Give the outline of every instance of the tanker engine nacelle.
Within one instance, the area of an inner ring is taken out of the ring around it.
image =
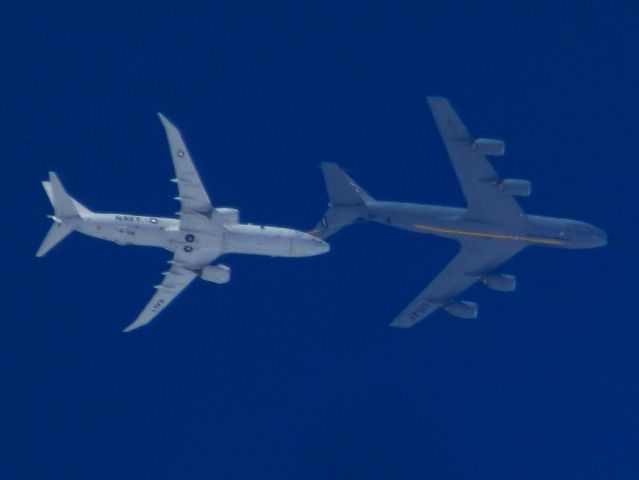
[[[499,184],[500,189],[506,193],[515,196],[526,197],[530,196],[532,187],[530,181],[521,179],[503,179]]]
[[[215,208],[211,215],[211,219],[220,224],[229,225],[239,224],[239,212],[237,209],[229,208]]]
[[[481,277],[481,282],[489,288],[497,291],[506,292],[511,292],[515,290],[516,286],[516,277],[511,275],[499,274],[489,274]]]
[[[460,318],[467,319],[473,319],[477,317],[478,313],[478,308],[477,304],[473,302],[463,301],[454,301],[442,306],[450,315]]]
[[[220,264],[216,265],[210,265],[203,267],[201,271],[200,276],[203,280],[219,284],[223,284],[229,282],[230,278],[230,268],[225,265]]]
[[[482,155],[489,156],[503,156],[505,151],[505,145],[503,141],[494,139],[482,138],[478,138],[473,141],[472,148],[478,153]]]

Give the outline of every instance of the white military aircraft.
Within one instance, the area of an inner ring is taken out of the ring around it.
[[[181,206],[178,219],[109,213],[94,213],[69,196],[55,173],[50,172],[48,181],[41,182],[54,208],[53,224],[35,256],[40,257],[44,255],[74,230],[96,238],[112,241],[121,245],[135,245],[161,247],[173,252],[173,259],[161,285],[156,286],[157,291],[136,320],[123,330],[128,332],[149,323],[196,278],[220,284],[228,282],[230,278],[230,267],[221,264],[209,265],[220,256],[229,253],[238,253],[285,257],[298,257],[318,255],[329,251],[329,245],[321,239],[300,231],[284,228],[239,223],[239,210],[228,208],[213,208],[179,130],[162,115],[158,114],[166,132],[177,177],[171,180],[177,184]]]

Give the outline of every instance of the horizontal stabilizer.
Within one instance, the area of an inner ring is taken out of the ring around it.
[[[73,231],[73,229],[66,225],[58,221],[54,221],[54,222],[36,254],[37,257],[41,257],[43,256]]]

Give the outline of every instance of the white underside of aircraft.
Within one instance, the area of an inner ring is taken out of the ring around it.
[[[196,278],[220,284],[230,280],[230,268],[224,264],[211,265],[219,256],[229,253],[239,253],[283,257],[298,257],[318,255],[329,251],[329,245],[317,237],[292,229],[239,223],[239,211],[231,208],[214,208],[201,181],[179,130],[162,115],[158,114],[166,132],[175,169],[175,177],[172,181],[177,183],[181,208],[178,213],[179,219],[108,213],[94,213],[69,196],[55,173],[50,172],[48,181],[41,182],[54,208],[53,224],[35,256],[41,257],[73,231],[120,244],[160,247],[173,252],[170,269],[164,273],[164,280],[156,287],[157,291],[135,321],[123,330],[128,332],[149,323]]]

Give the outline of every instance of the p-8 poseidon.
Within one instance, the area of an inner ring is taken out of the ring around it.
[[[299,257],[316,255],[328,252],[329,246],[323,240],[303,232],[284,228],[239,223],[239,211],[231,208],[214,208],[211,203],[180,133],[162,114],[158,114],[166,132],[175,169],[175,177],[172,181],[177,183],[180,204],[179,219],[108,213],[94,213],[69,196],[55,173],[50,172],[48,181],[41,182],[54,208],[53,224],[36,255],[40,258],[74,230],[90,236],[124,245],[134,245],[160,247],[173,252],[170,269],[164,273],[164,281],[156,287],[157,291],[138,317],[123,331],[127,332],[148,324],[157,315],[196,278],[220,284],[228,282],[230,278],[230,267],[221,264],[210,265],[219,256],[230,253],[256,254],[277,257]]]
[[[312,233],[322,238],[326,238],[345,226],[359,220],[370,220],[403,229],[454,239],[460,243],[460,251],[439,274],[390,325],[398,327],[411,327],[440,308],[457,317],[476,318],[478,309],[476,303],[456,300],[456,296],[478,281],[495,290],[510,291],[515,290],[515,277],[497,272],[498,266],[530,245],[574,249],[599,247],[607,244],[607,236],[603,231],[591,225],[575,220],[528,215],[523,212],[515,198],[530,196],[531,182],[519,179],[501,179],[485,156],[500,156],[504,154],[504,142],[495,139],[473,138],[447,100],[440,97],[428,97],[428,102],[461,186],[468,208],[463,208],[381,201],[373,199],[334,163],[323,163],[322,167],[329,198],[329,209]]]

